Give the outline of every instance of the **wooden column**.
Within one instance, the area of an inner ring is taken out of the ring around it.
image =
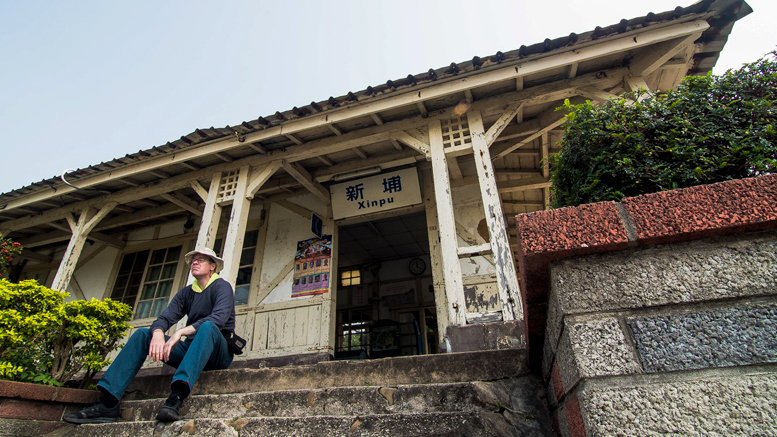
[[[426,211],[427,228],[430,252],[430,270],[432,275],[432,279],[435,301],[435,306],[437,318],[437,327],[441,344],[444,344],[444,336],[449,323],[448,300],[445,291],[445,286],[443,274],[443,270],[437,212],[434,187],[431,171],[426,170],[422,172],[424,192],[424,203]],[[443,349],[439,343],[438,348],[441,352]]]
[[[323,218],[324,234],[331,233],[332,237],[332,254],[330,262],[329,293],[320,296],[324,299],[321,305],[321,315],[319,347],[323,350],[328,350],[334,354],[337,339],[336,334],[336,324],[337,326],[336,312],[337,292],[339,279],[338,270],[338,263],[339,241],[338,228],[335,224],[333,218],[331,205],[327,210],[329,217]]]
[[[235,285],[238,272],[251,200],[247,199],[247,189],[249,180],[250,166],[246,165],[240,168],[234,195],[229,223],[222,254],[224,261],[224,268],[220,276],[231,284]]]
[[[473,151],[486,220],[490,236],[490,243],[496,272],[499,295],[502,306],[502,316],[504,321],[523,319],[523,309],[520,298],[520,291],[514,263],[513,255],[509,242],[509,234],[505,223],[493,168],[480,112],[474,111],[467,114],[472,141]]]
[[[437,206],[438,226],[440,241],[444,283],[448,302],[448,318],[449,324],[466,325],[466,303],[463,288],[461,268],[458,255],[458,245],[446,156],[443,143],[441,124],[440,120],[434,120],[429,123],[429,134],[435,198]]]
[[[95,212],[94,208],[88,207],[81,211],[80,215],[77,222],[72,216],[68,216],[67,219],[73,233],[52,284],[51,288],[57,290],[66,291],[73,274],[77,265],[80,255],[89,233],[112,209],[119,204],[116,202],[110,202],[102,207],[99,211]]]
[[[213,175],[206,200],[197,240],[195,245],[195,249],[207,247],[212,249],[215,241],[221,213],[221,206],[217,203],[219,187],[220,186],[222,173],[218,172]],[[187,284],[193,284],[194,277],[189,273]]]

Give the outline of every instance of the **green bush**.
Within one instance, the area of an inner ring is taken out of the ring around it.
[[[110,352],[117,349],[118,342],[130,327],[128,323],[131,316],[131,308],[127,305],[110,299],[64,302],[68,294],[50,289],[40,285],[32,279],[15,284],[0,278],[0,378],[57,385],[61,385],[83,369],[86,373],[82,381],[83,386],[88,385],[94,374],[111,362],[105,358]]]
[[[686,77],[677,89],[636,102],[623,98],[611,99],[600,107],[588,102],[578,105],[564,105],[570,110],[559,154],[552,159],[552,203],[554,207],[573,206],[593,202],[615,200],[653,192],[773,173],[777,165],[777,52],[772,52],[770,56],[720,76]]]

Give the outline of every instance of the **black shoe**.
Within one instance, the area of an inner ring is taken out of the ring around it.
[[[181,420],[180,411],[182,404],[183,400],[179,394],[175,393],[170,396],[166,401],[162,408],[157,412],[156,420],[163,422],[170,422],[174,421]]]
[[[120,409],[118,404],[113,407],[108,407],[99,401],[77,412],[73,412],[63,415],[63,420],[70,423],[78,424],[101,423],[108,423],[115,422],[118,420],[120,413]]]

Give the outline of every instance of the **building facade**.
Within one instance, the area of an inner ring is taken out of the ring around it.
[[[642,88],[658,93],[675,87],[685,75],[704,75],[712,69],[736,20],[752,11],[742,0],[706,0],[685,8],[624,20],[616,24],[438,68],[302,107],[222,128],[199,129],[172,142],[0,194],[0,232],[22,243],[26,250],[14,263],[19,279],[33,279],[80,299],[111,297],[133,306],[133,327],[149,326],[176,291],[191,281],[182,255],[196,247],[212,247],[226,259],[222,276],[235,286],[238,333],[248,340],[247,352],[241,359],[305,354],[386,356],[424,354],[461,350],[452,340],[450,328],[497,321],[512,322],[522,330],[517,348],[544,334],[546,297],[532,293],[531,284],[519,284],[515,258],[515,214],[547,209],[550,185],[548,157],[557,152],[564,122],[563,102],[601,101]]]

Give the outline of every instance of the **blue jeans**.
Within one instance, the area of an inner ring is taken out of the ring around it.
[[[233,354],[229,351],[227,343],[217,326],[212,321],[207,321],[200,326],[192,341],[179,341],[171,352],[167,364],[177,368],[172,382],[181,381],[187,383],[191,391],[202,370],[216,370],[228,368],[233,359]],[[140,328],[133,334],[104,375],[98,385],[120,400],[148,356],[152,334],[148,328]],[[165,336],[166,341],[171,337]]]

